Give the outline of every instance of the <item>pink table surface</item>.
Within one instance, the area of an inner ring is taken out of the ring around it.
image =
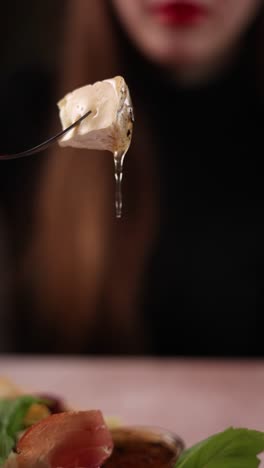
[[[120,417],[124,423],[161,426],[177,433],[183,438],[187,446],[216,432],[232,426],[264,430],[264,361],[210,361],[196,360],[106,359],[37,357],[33,358],[0,356],[0,375],[9,377],[27,389],[55,393],[63,396],[72,405],[82,409],[100,408],[105,415],[114,415]]]

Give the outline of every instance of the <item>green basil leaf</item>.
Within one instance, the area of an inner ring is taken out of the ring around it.
[[[0,466],[2,466],[5,461],[8,457],[12,450],[14,442],[12,438],[6,434],[7,433],[3,430],[1,431],[0,432]]]
[[[264,451],[264,433],[246,429],[229,428],[225,431],[214,435],[203,441],[202,441],[185,451],[183,453],[176,464],[174,468],[259,468],[260,461],[257,456]]]
[[[42,403],[42,399],[27,395],[23,395],[14,399],[4,399],[0,400],[0,467],[8,457],[12,450],[15,446],[18,434],[21,431],[25,428],[23,421],[28,411],[32,404],[37,403]]]

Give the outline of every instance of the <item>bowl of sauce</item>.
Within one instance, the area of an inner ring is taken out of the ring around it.
[[[159,428],[143,426],[131,426],[129,427],[123,427],[112,429],[111,433],[113,438],[114,446],[113,452],[111,456],[104,465],[104,467],[111,468],[172,468],[178,459],[184,448],[184,443],[181,438],[171,432]]]

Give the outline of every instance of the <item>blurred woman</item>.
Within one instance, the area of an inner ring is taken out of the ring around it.
[[[58,99],[68,92],[80,86],[117,75],[123,75],[128,83],[134,104],[136,120],[132,145],[125,159],[124,180],[124,211],[122,220],[116,220],[114,214],[114,181],[112,155],[105,152],[55,148],[49,156],[39,189],[33,237],[25,257],[24,275],[25,286],[32,300],[27,339],[33,350],[63,352],[180,355],[263,355],[263,348],[258,340],[263,318],[256,313],[256,256],[264,253],[256,248],[256,232],[261,195],[256,177],[256,164],[262,142],[263,78],[261,58],[263,2],[259,0],[194,0],[188,1],[130,0],[76,0],[68,3],[63,56],[61,60],[61,74],[57,94]]]

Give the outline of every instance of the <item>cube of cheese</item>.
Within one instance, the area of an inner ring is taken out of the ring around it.
[[[60,146],[70,146],[80,148],[103,150],[108,150],[115,154],[125,154],[130,146],[132,136],[133,124],[133,108],[128,87],[124,79],[120,75],[114,78],[97,82],[92,85],[83,86],[69,93],[62,99],[58,103],[60,119],[64,130],[91,109],[91,114],[84,119],[80,124],[65,134],[59,141]]]

